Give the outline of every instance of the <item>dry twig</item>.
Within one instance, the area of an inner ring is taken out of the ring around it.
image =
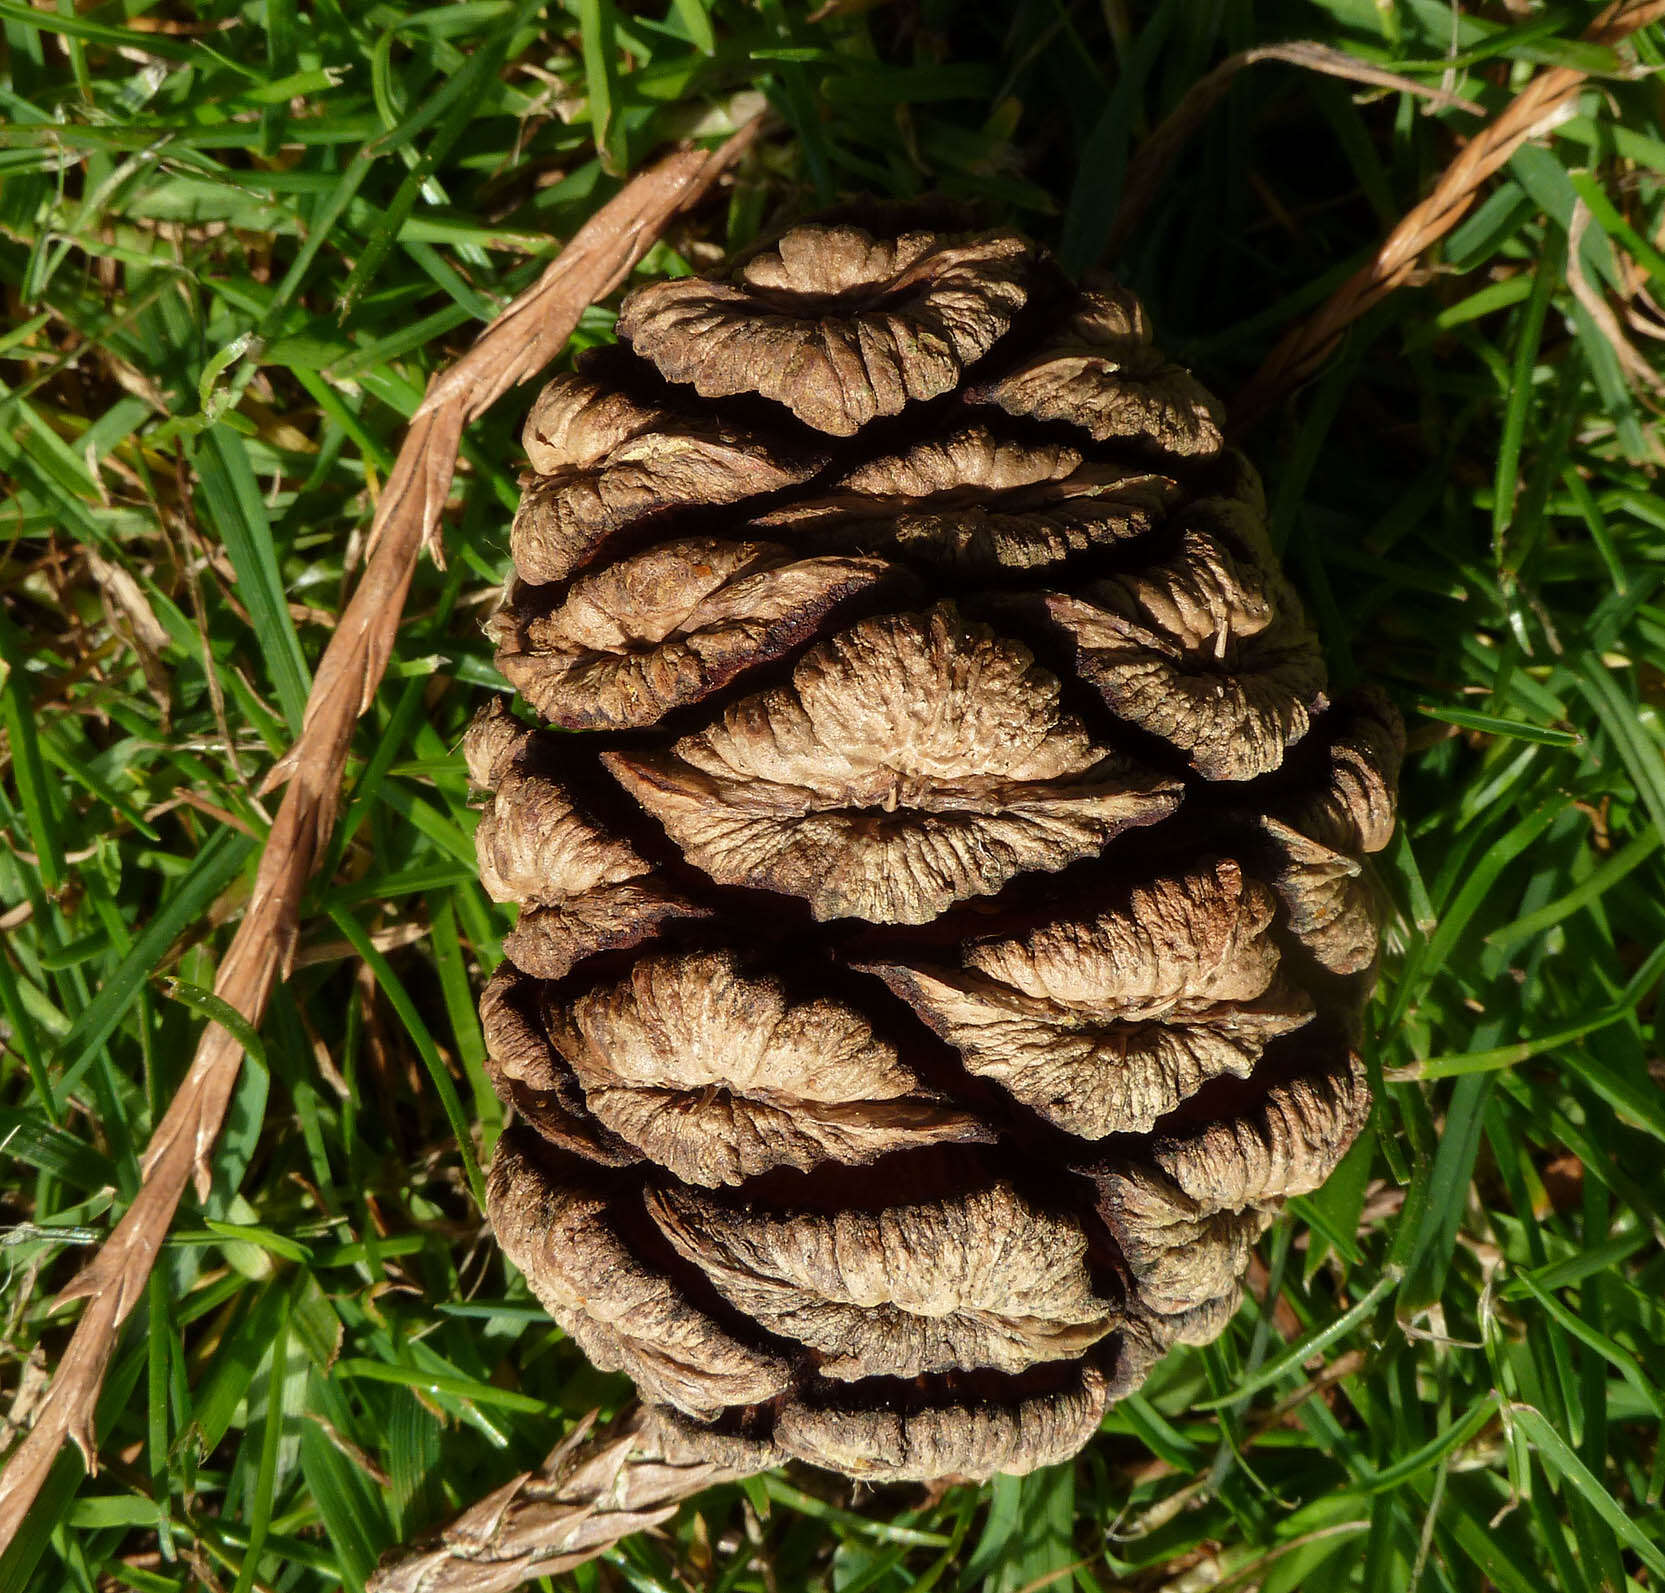
[[[640,174],[578,231],[535,285],[509,306],[462,359],[433,380],[413,421],[377,510],[372,535],[374,552],[317,670],[300,736],[266,780],[267,789],[288,782],[260,862],[250,903],[217,975],[216,993],[256,1026],[276,980],[287,976],[294,953],[302,895],[333,828],[352,730],[386,671],[419,550],[438,551],[437,530],[452,479],[462,430],[514,385],[535,375],[565,344],[585,307],[616,289],[676,213],[694,202],[757,135],[753,122],[713,153],[678,151]],[[65,1438],[75,1442],[90,1470],[96,1470],[93,1410],[121,1325],[139,1299],[187,1182],[207,1192],[210,1156],[240,1071],[243,1047],[230,1031],[210,1022],[201,1038],[191,1066],[144,1153],[140,1191],[102,1248],[59,1298],[88,1301],[32,1428],[0,1474],[0,1552],[15,1538]]]
[[[1446,169],[1430,196],[1403,217],[1373,258],[1338,289],[1315,315],[1284,337],[1232,405],[1233,422],[1240,430],[1255,423],[1270,407],[1326,360],[1345,329],[1409,278],[1421,254],[1452,229],[1475,202],[1482,184],[1505,164],[1525,142],[1544,133],[1574,111],[1588,73],[1569,67],[1556,67],[1539,72],[1508,106],[1467,144]],[[1595,44],[1613,45],[1640,28],[1665,18],[1665,0],[1615,0],[1595,21],[1584,37]]]

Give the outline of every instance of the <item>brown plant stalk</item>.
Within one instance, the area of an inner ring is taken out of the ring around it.
[[[682,1455],[660,1416],[634,1403],[605,1428],[592,1436],[589,1418],[577,1426],[536,1472],[522,1474],[468,1508],[432,1538],[391,1552],[367,1584],[367,1593],[505,1593],[534,1577],[557,1575],[601,1554],[625,1537],[664,1522],[686,1498],[750,1472]]]
[[[1569,67],[1555,67],[1539,72],[1496,118],[1471,139],[1448,166],[1428,198],[1406,213],[1371,260],[1343,284],[1317,313],[1283,337],[1231,405],[1235,428],[1249,428],[1329,357],[1346,328],[1409,279],[1422,253],[1452,230],[1477,199],[1482,185],[1527,141],[1548,131],[1573,110],[1589,73]],[[1617,0],[1600,14],[1584,36],[1588,42],[1612,46],[1636,30],[1665,18],[1665,0]]]
[[[388,665],[418,555],[424,548],[438,557],[438,529],[464,428],[513,386],[535,375],[564,345],[586,307],[616,289],[676,213],[695,202],[756,136],[760,125],[753,121],[713,153],[680,150],[642,172],[582,226],[535,284],[512,303],[459,361],[432,379],[375,511],[369,562],[317,670],[299,737],[266,778],[266,789],[288,783],[261,857],[250,903],[217,974],[216,994],[257,1026],[273,987],[291,969],[304,890],[325,849],[337,815],[341,780],[356,718],[367,708]],[[89,1470],[97,1470],[93,1410],[122,1324],[140,1298],[178,1202],[193,1177],[200,1194],[208,1189],[211,1155],[240,1071],[243,1048],[231,1031],[210,1022],[200,1039],[192,1064],[144,1152],[140,1192],[91,1262],[63,1291],[58,1302],[87,1301],[31,1431],[0,1471],[0,1553],[16,1536],[65,1438],[75,1443]]]

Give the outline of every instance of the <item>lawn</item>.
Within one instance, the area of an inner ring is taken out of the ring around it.
[[[467,0],[0,2],[0,1043],[0,1455],[30,1426],[84,1302],[53,1305],[141,1189],[140,1156],[213,1017],[248,1046],[203,1190],[188,1191],[116,1343],[97,1404],[98,1475],[66,1448],[0,1564],[0,1591],[359,1588],[380,1554],[538,1461],[580,1417],[624,1405],[628,1385],[590,1369],[495,1251],[475,1194],[500,1123],[473,1004],[510,921],[477,885],[461,728],[500,683],[481,626],[504,578],[526,387],[467,429],[435,562],[419,564],[386,672],[353,738],[338,824],[303,899],[293,968],[255,1034],[211,994],[279,803],[262,781],[298,733],[313,674],[365,563],[371,520],[422,392],[633,173],[682,140],[710,148],[760,116],[751,145],[638,263],[637,278],[703,268],[767,227],[854,194],[961,197],[1047,241],[1071,270],[1107,262],[1143,296],[1166,345],[1228,399],[1361,266],[1474,137],[1544,72],[1583,80],[1305,381],[1269,395],[1240,438],[1269,481],[1275,537],[1322,633],[1335,682],[1385,684],[1411,726],[1399,835],[1378,866],[1391,909],[1368,1049],[1377,1111],[1335,1177],[1262,1240],[1249,1301],[1218,1344],[1172,1355],[1072,1465],[983,1487],[859,1489],[805,1470],[717,1488],[562,1584],[733,1593],[1232,1589],[1454,1593],[1665,1589],[1665,1047],[1665,504],[1659,419],[1665,372],[1665,23],[1590,43],[1598,7],[1513,0]],[[1325,46],[1328,70],[1277,57],[1245,61],[1208,106],[1189,90],[1241,51],[1299,39]],[[1157,130],[1189,132],[1129,226]],[[584,311],[561,359],[610,338],[616,297]]]

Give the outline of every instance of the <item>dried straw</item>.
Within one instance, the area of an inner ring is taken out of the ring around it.
[[[603,1553],[622,1538],[666,1521],[683,1501],[720,1482],[733,1480],[768,1466],[769,1456],[746,1457],[743,1443],[729,1464],[688,1452],[674,1430],[654,1412],[635,1404],[598,1435],[588,1437],[588,1422],[580,1424],[535,1473],[522,1474],[469,1508],[430,1540],[392,1551],[368,1583],[366,1593],[505,1593],[533,1577],[556,1575]]]
[[[1446,169],[1430,195],[1401,219],[1371,261],[1346,281],[1317,313],[1282,339],[1230,407],[1235,429],[1249,428],[1330,356],[1345,329],[1409,278],[1423,252],[1452,229],[1475,202],[1482,184],[1503,166],[1525,142],[1550,130],[1574,111],[1588,73],[1568,66],[1540,71],[1509,105],[1468,143]],[[1665,0],[1617,0],[1600,14],[1584,36],[1590,42],[1611,46],[1643,26],[1665,18]]]
[[[260,1024],[272,987],[291,970],[303,892],[333,829],[354,721],[368,706],[389,662],[419,551],[438,552],[437,533],[464,428],[514,385],[535,375],[566,342],[584,309],[617,288],[676,213],[697,201],[757,135],[754,121],[711,154],[680,150],[641,173],[581,228],[533,287],[511,304],[462,359],[431,381],[376,510],[370,560],[318,668],[300,735],[265,783],[287,787],[261,857],[251,900],[219,970],[215,991],[252,1025]],[[0,1553],[16,1536],[66,1437],[77,1445],[90,1472],[96,1470],[94,1406],[122,1324],[139,1299],[187,1182],[207,1192],[210,1157],[239,1074],[244,1049],[231,1031],[211,1022],[202,1035],[193,1062],[142,1157],[142,1187],[107,1241],[58,1299],[87,1302],[30,1432],[0,1473]]]

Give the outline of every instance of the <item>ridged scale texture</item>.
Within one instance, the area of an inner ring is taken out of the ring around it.
[[[792,1457],[875,1480],[1022,1471],[1068,1457],[1169,1346],[1214,1338],[1235,1308],[1250,1247],[1285,1197],[1316,1189],[1356,1137],[1370,1102],[1353,1044],[1377,956],[1378,912],[1363,858],[1388,842],[1402,732],[1391,706],[1370,692],[1332,706],[1317,641],[1270,548],[1256,474],[1222,443],[1217,403],[1154,347],[1139,305],[1108,279],[1075,286],[1018,234],[947,232],[867,220],[803,224],[714,277],[657,282],[625,301],[618,349],[596,352],[543,390],[525,426],[530,469],[512,537],[516,576],[492,625],[506,677],[559,734],[490,708],[468,733],[469,768],[490,796],[477,839],[484,884],[522,911],[482,1005],[493,1079],[517,1115],[490,1171],[490,1214],[501,1242],[553,1315],[600,1367],[623,1369],[687,1444],[727,1465]]]

